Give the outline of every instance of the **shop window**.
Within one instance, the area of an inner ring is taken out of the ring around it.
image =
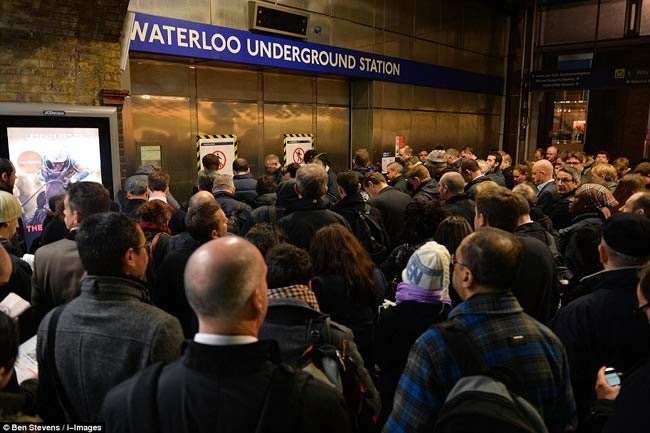
[[[585,90],[575,90],[571,91],[560,91],[554,93],[554,110],[553,123],[552,144],[558,147],[559,150],[582,151],[585,141],[587,112],[588,106],[589,91]]]

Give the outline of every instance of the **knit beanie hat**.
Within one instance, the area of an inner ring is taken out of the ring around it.
[[[426,243],[413,253],[402,273],[402,278],[403,282],[428,290],[442,289],[447,292],[450,282],[450,266],[451,258],[450,254],[446,248],[434,241],[431,241]]]
[[[9,193],[4,191],[0,191],[0,223],[4,223],[16,219],[20,217],[22,213],[22,209],[20,204],[17,198],[13,195]]]
[[[620,213],[614,215],[605,222],[602,227],[603,235],[603,239],[608,246],[619,253],[634,257],[645,257],[650,256],[650,219],[639,215],[626,213]]]

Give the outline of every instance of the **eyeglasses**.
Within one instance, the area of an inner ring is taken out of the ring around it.
[[[147,243],[131,247],[131,249],[133,249],[135,251],[143,248],[147,248],[147,244],[145,244]]]
[[[578,161],[568,161],[564,163],[571,166],[575,166],[580,164],[580,162]]]
[[[457,264],[463,266],[467,268],[468,266],[464,263],[457,260],[456,259],[454,256],[452,259],[452,265],[455,267]]]

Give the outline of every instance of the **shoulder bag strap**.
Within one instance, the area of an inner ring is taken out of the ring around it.
[[[65,390],[62,384],[56,367],[55,350],[56,333],[58,325],[59,318],[66,306],[65,304],[54,309],[48,325],[47,341],[46,352],[47,364],[53,379],[55,393],[60,406],[63,410],[65,416],[68,421],[76,421],[77,417],[73,407]]]
[[[301,376],[297,376],[295,372],[285,365],[278,365],[274,370],[269,383],[256,428],[254,433],[277,432],[292,432],[297,431],[300,424],[299,418],[301,414],[296,410],[296,404],[300,399],[300,393],[305,384],[305,378]]]

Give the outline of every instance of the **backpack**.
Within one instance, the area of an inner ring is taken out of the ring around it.
[[[238,202],[236,207],[233,211],[228,217],[227,226],[227,232],[237,235],[240,235],[241,226],[239,218],[240,213],[246,208],[246,204],[242,202]]]
[[[468,338],[450,321],[434,326],[439,329],[453,357],[458,363],[463,376],[457,382],[448,395],[440,412],[434,428],[434,433],[471,432],[531,433],[548,433],[542,417],[532,404],[512,390],[516,376],[513,371],[504,366],[493,367],[488,369],[482,367],[476,348]]]
[[[381,221],[371,214],[372,207],[369,203],[364,203],[364,211],[357,211],[356,227],[354,227],[354,233],[364,247],[368,252],[373,260],[378,264],[384,261],[390,252],[390,239],[388,234]]]
[[[295,367],[301,369],[316,378],[340,391],[343,396],[352,420],[359,425],[375,425],[377,421],[371,410],[366,410],[365,402],[368,391],[357,372],[357,365],[347,352],[348,340],[343,340],[343,351],[331,344],[331,332],[329,316],[324,314],[314,319],[310,319],[307,326],[307,347],[303,354],[293,363]]]

